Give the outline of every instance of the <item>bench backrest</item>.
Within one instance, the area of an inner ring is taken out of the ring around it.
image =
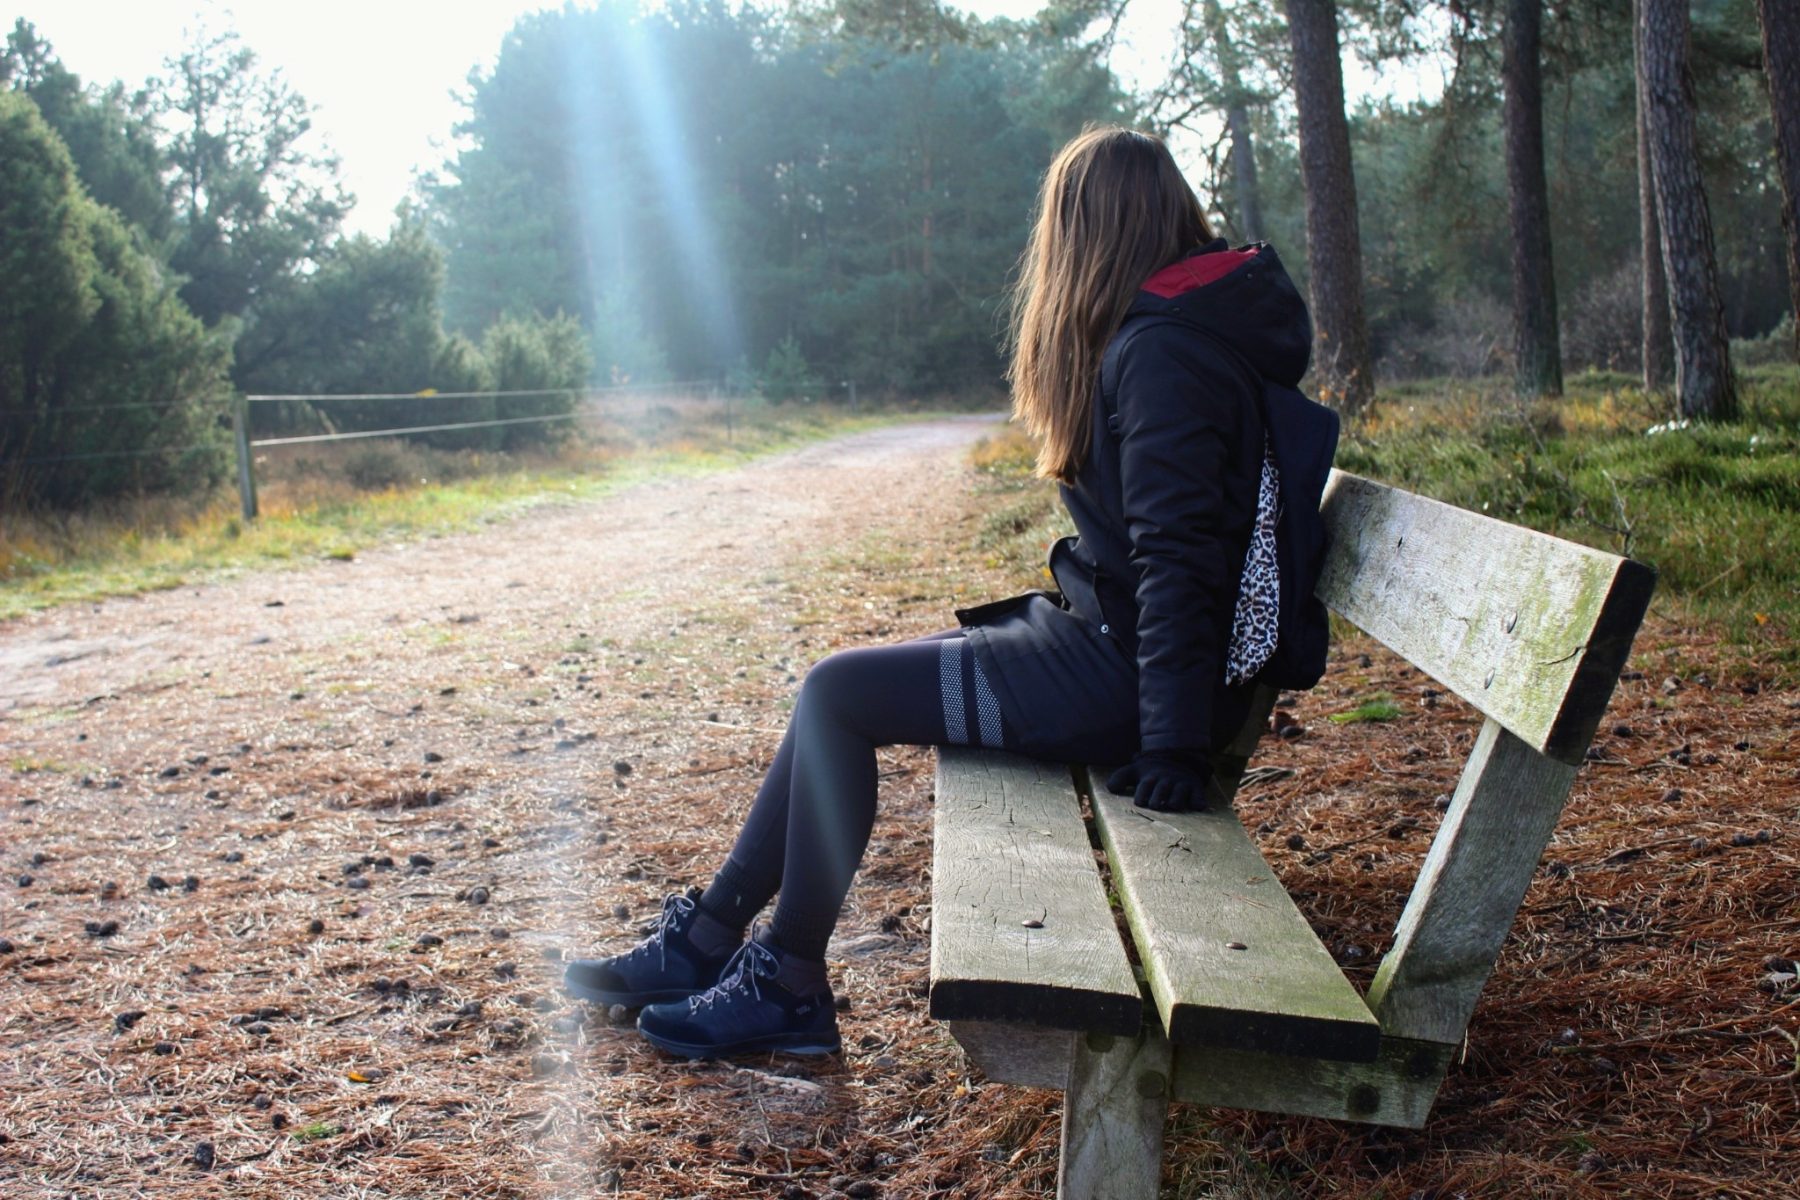
[[[1436,679],[1534,750],[1567,763],[1579,763],[1606,706],[1654,587],[1654,573],[1642,564],[1334,470],[1321,505],[1332,540],[1318,594],[1330,608]]]
[[[1386,1037],[1455,1044],[1461,1037],[1551,834],[1649,602],[1655,575],[1647,566],[1341,472],[1334,472],[1321,505],[1332,540],[1318,594],[1328,606],[1455,692],[1487,717],[1366,999]]]

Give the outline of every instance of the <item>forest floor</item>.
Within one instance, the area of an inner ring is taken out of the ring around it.
[[[558,988],[563,956],[629,944],[669,891],[709,877],[769,760],[805,665],[836,648],[940,629],[953,605],[1018,589],[1018,571],[986,545],[998,499],[968,457],[992,422],[962,417],[859,433],[707,476],[652,481],[460,535],[376,547],[344,561],[30,614],[0,627],[0,1196],[121,1197],[1040,1196],[1053,1193],[1060,1097],[984,1082],[925,1010],[932,779],[927,751],[884,750],[882,818],[831,952],[846,1052],[833,1059],[674,1063]],[[1171,1197],[1791,1196],[1800,1175],[1800,997],[1773,958],[1800,955],[1800,695],[1726,667],[1715,635],[1659,601],[1426,1130],[1412,1132],[1176,1106],[1164,1190]],[[1295,772],[1240,799],[1241,816],[1340,962],[1366,988],[1477,726],[1476,716],[1373,643],[1349,638],[1293,713],[1306,735],[1265,745],[1259,759]],[[1385,692],[1397,718],[1339,724],[1326,718]]]

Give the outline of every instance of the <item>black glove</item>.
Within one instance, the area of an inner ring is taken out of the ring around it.
[[[1142,753],[1130,764],[1113,772],[1107,779],[1107,789],[1116,795],[1132,795],[1136,806],[1161,811],[1202,811],[1207,808],[1212,772],[1210,761],[1206,755],[1177,751],[1152,751]]]

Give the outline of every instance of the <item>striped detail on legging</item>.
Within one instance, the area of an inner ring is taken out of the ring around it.
[[[962,679],[962,658],[963,638],[947,638],[940,642],[940,680],[946,735],[949,744],[963,745],[968,743]]]
[[[947,743],[958,745],[974,744],[969,727],[968,715],[970,707],[974,710],[980,746],[997,749],[1003,748],[1003,726],[999,704],[979,661],[964,638],[948,638],[940,642],[940,680]],[[970,665],[969,677],[965,677],[964,660]]]
[[[997,749],[1002,747],[1002,726],[1000,708],[979,661],[971,649],[969,655],[973,669],[977,712],[983,746]]]

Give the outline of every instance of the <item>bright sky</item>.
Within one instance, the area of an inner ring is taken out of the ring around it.
[[[294,89],[316,106],[314,128],[340,157],[343,179],[359,201],[348,222],[350,230],[384,234],[418,167],[430,168],[445,160],[461,110],[452,94],[465,88],[470,69],[492,65],[504,35],[521,14],[561,4],[532,0],[274,0],[16,0],[13,14],[30,20],[67,66],[91,84],[122,80],[130,87],[161,71],[164,59],[180,51],[186,29],[235,27],[266,68],[279,68]],[[1147,88],[1159,80],[1174,43],[1180,0],[1132,0],[1113,63],[1128,85]],[[984,17],[1031,15],[1039,0],[965,0],[956,6]],[[1355,92],[1354,58],[1345,57]]]

